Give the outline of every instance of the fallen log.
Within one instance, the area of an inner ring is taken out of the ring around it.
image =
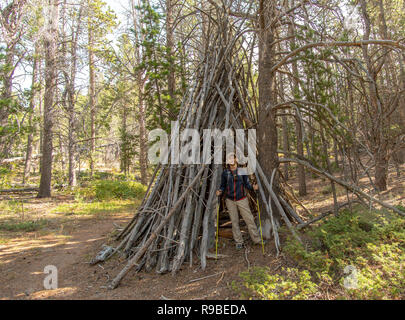
[[[0,190],[0,193],[23,193],[34,192],[38,192],[39,188],[15,188],[11,189],[6,189]]]

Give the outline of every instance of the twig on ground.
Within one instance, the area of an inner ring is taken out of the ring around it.
[[[190,280],[189,283],[195,282],[207,279],[213,277],[214,277],[224,272],[220,272],[218,273],[204,277],[196,279]]]

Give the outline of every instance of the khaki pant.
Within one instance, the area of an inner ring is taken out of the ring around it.
[[[226,199],[226,205],[228,209],[232,224],[233,237],[236,243],[243,243],[243,240],[239,225],[239,219],[238,208],[243,219],[247,225],[250,236],[252,238],[253,242],[257,244],[261,242],[261,238],[260,237],[252,214],[249,207],[249,203],[247,198],[239,201],[233,201],[229,199]]]

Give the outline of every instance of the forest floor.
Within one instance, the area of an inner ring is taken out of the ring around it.
[[[268,266],[273,273],[285,266],[297,267],[296,263],[282,254],[276,257],[272,241],[267,244],[263,256],[261,246],[251,246],[239,251],[235,249],[232,239],[220,238],[219,253],[225,257],[216,260],[208,260],[207,268],[203,272],[199,267],[197,260],[191,267],[188,262],[183,265],[182,269],[176,276],[142,272],[138,273],[130,272],[118,288],[111,291],[105,288],[107,281],[113,278],[125,265],[125,261],[117,257],[100,265],[90,266],[89,262],[100,251],[102,244],[111,244],[114,234],[131,219],[140,201],[127,200],[113,201],[104,204],[77,202],[74,197],[56,193],[52,199],[40,200],[29,194],[12,197],[0,196],[0,285],[0,299],[239,299],[239,294],[232,289],[232,282],[240,279],[239,274],[253,266]],[[315,214],[329,210],[333,204],[329,181],[311,177],[308,181],[308,195],[299,199]],[[390,169],[389,189],[377,197],[395,205],[405,205],[405,177],[397,177],[393,169]],[[43,283],[45,277],[44,268],[49,265],[56,266],[58,271],[58,289],[45,291]],[[338,188],[339,201],[345,202],[346,194],[343,189]],[[328,293],[328,296],[319,296],[320,299],[334,299],[334,293]],[[12,216],[14,225],[7,224]],[[296,181],[291,178],[291,184],[295,187]]]
[[[47,231],[24,232],[17,234],[11,231],[2,231],[3,244],[0,245],[0,299],[233,299],[238,297],[229,286],[231,281],[238,278],[238,274],[249,266],[245,254],[251,265],[271,265],[278,269],[280,262],[274,256],[271,245],[266,246],[267,255],[263,256],[261,246],[250,247],[249,251],[244,249],[239,251],[235,249],[232,240],[221,238],[218,252],[226,257],[216,260],[208,260],[208,266],[205,271],[200,270],[196,262],[192,267],[185,263],[179,274],[174,277],[170,274],[160,275],[153,273],[130,273],[116,290],[110,291],[105,288],[107,281],[117,274],[124,265],[125,261],[113,258],[109,262],[90,267],[89,262],[99,251],[102,244],[110,242],[117,225],[123,226],[131,219],[133,211],[123,213],[70,219],[61,222],[56,220],[49,223]],[[58,290],[44,290],[43,282],[45,278],[44,269],[48,265],[56,266],[58,271]],[[53,204],[35,199],[30,203],[46,205],[49,211]],[[52,224],[59,225],[59,230],[52,231]],[[197,280],[207,276],[209,278]]]
[[[162,275],[151,273],[130,273],[116,290],[110,291],[103,287],[125,264],[125,260],[113,259],[97,266],[90,266],[88,262],[97,254],[102,244],[110,242],[117,226],[124,226],[133,216],[133,207],[121,213],[106,212],[95,215],[66,215],[62,218],[53,210],[63,203],[69,203],[68,199],[56,197],[51,200],[30,199],[24,203],[31,219],[35,215],[47,220],[46,228],[31,232],[1,231],[0,258],[0,299],[197,299],[227,299],[238,298],[229,286],[230,282],[238,277],[239,273],[247,268],[248,264],[245,254],[252,265],[274,264],[275,269],[279,262],[275,258],[270,245],[265,248],[269,254],[263,257],[260,246],[251,247],[248,253],[244,250],[236,251],[231,240],[221,239],[218,252],[227,257],[216,260],[209,260],[207,270],[200,271],[197,264],[191,267],[185,264],[179,274],[174,277],[170,274]],[[43,282],[45,277],[44,268],[47,264],[57,266],[59,290],[44,290]],[[197,280],[207,276],[212,276],[205,279]]]

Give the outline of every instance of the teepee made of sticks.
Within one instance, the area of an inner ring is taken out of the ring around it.
[[[139,271],[143,268],[149,271],[155,268],[158,273],[177,272],[187,259],[191,265],[197,256],[203,269],[207,266],[207,251],[213,246],[215,239],[218,198],[215,191],[219,188],[222,165],[212,164],[208,165],[202,164],[195,165],[171,164],[169,155],[169,165],[159,165],[156,169],[143,202],[132,220],[118,236],[119,245],[107,254],[106,259],[117,253],[122,253],[128,260],[127,264],[110,284],[109,288],[116,288],[124,276],[133,268]],[[250,55],[246,49],[242,20],[232,25],[226,11],[217,10],[215,18],[210,17],[209,23],[211,32],[205,43],[205,52],[196,73],[194,85],[190,88],[182,103],[178,119],[182,129],[190,128],[197,129],[203,137],[203,129],[247,129],[257,122],[256,101],[249,92],[249,85],[254,86],[254,79],[247,79],[246,65]],[[265,174],[258,163],[255,177],[260,189],[260,194],[265,204],[263,215],[270,225],[277,251],[279,247],[277,228],[279,220],[273,217],[271,198],[281,213],[281,217],[293,232],[291,221],[295,218],[302,222],[287,201],[275,193],[272,188],[272,181],[276,172],[270,180]],[[270,198],[265,197],[265,193],[270,195]]]

